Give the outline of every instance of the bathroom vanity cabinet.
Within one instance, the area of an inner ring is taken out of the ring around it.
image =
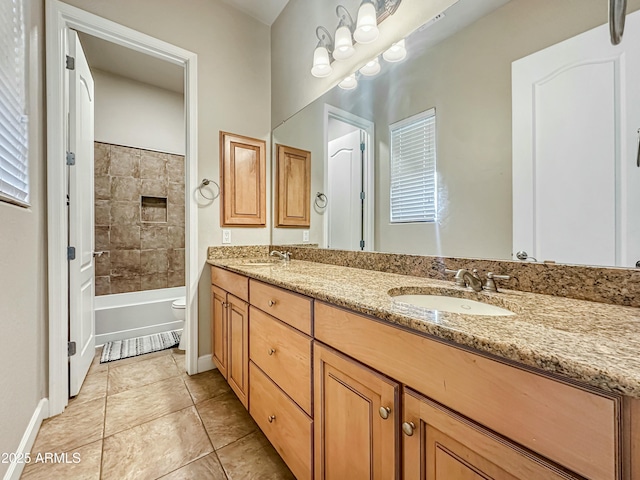
[[[638,445],[632,441],[631,425],[638,422],[638,401],[568,380],[410,330],[213,266],[212,281],[214,362],[234,385],[232,353],[224,364],[224,333],[220,304],[225,295],[248,302],[248,358],[242,357],[248,368],[248,383],[240,391],[248,397],[248,410],[298,479],[351,478],[392,478],[442,480],[457,479],[574,479],[611,480],[639,478],[634,471]],[[238,290],[238,285],[247,286],[247,295]]]
[[[248,366],[249,344],[248,289],[248,279],[240,275],[220,269],[212,270],[211,305],[212,317],[212,360],[245,407],[248,408],[248,391],[249,377]]]

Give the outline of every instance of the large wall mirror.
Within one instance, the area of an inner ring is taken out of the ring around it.
[[[640,88],[640,0],[629,1],[626,31],[620,46],[610,44],[606,0],[460,0],[440,16],[406,38],[407,59],[393,64],[380,59],[381,71],[373,77],[358,73],[356,89],[334,88],[273,130],[273,143],[311,151],[311,217],[309,230],[272,228],[272,244],[315,244],[327,248],[511,260],[521,251],[538,260],[562,263],[634,267],[640,259]]]

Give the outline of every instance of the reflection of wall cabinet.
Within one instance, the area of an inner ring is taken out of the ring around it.
[[[248,300],[248,279],[239,275],[219,269],[212,268],[212,278],[212,359],[222,374],[245,407],[248,407],[248,379],[249,345],[248,339],[249,331],[248,306],[244,300]]]
[[[276,207],[276,227],[310,227],[310,196],[311,152],[277,144],[277,149]]]
[[[220,159],[221,191],[221,226],[237,226],[264,227],[266,222],[266,145],[264,141],[220,131]]]
[[[320,344],[316,343],[314,348],[315,414],[315,479],[336,478],[342,479],[355,478],[388,479],[397,478],[399,471],[396,455],[398,443],[399,384],[390,380]]]

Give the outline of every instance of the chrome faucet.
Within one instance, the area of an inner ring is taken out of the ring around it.
[[[456,273],[455,277],[455,281],[456,285],[464,288],[471,287],[474,291],[479,292],[483,289],[483,283],[477,272],[477,269],[474,269],[472,273],[465,269],[460,269],[456,271],[450,270],[446,270],[447,273]]]
[[[271,251],[270,256],[277,256],[287,264],[290,260],[290,252],[282,252],[274,250],[275,251]]]

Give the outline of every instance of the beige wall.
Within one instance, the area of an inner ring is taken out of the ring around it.
[[[196,53],[198,57],[199,178],[219,179],[219,155],[218,136],[220,129],[270,141],[270,28],[219,0],[192,0],[185,2],[174,0],[109,0],[68,0],[72,5]],[[209,272],[205,267],[207,246],[221,244],[219,199],[214,204],[199,208],[198,263],[201,269],[199,293],[199,325],[200,329],[199,356],[211,352],[209,329]],[[235,228],[232,233],[233,245],[269,243],[270,233],[269,228]]]
[[[316,27],[320,25],[328,29],[333,37],[339,21],[334,10],[338,4],[345,6],[355,20],[361,0],[290,0],[286,7],[272,26],[271,53],[272,65],[272,112],[271,121],[274,128],[313,101],[380,52],[453,4],[455,0],[404,0],[394,15],[385,20],[380,26],[380,36],[374,43],[367,45],[356,45],[356,53],[349,60],[333,63],[334,71],[330,76],[322,79],[313,77],[310,72],[314,50],[317,44]]]
[[[99,70],[93,69],[92,73],[95,84],[95,140],[99,142],[138,148],[181,155],[185,155],[184,95]]]
[[[31,10],[28,20],[28,33],[31,42],[29,64],[29,111],[30,137],[29,150],[30,208],[26,209],[0,202],[0,325],[3,337],[0,353],[0,377],[2,384],[0,391],[0,452],[15,452],[40,399],[47,396],[46,378],[47,360],[46,245],[45,240],[46,232],[44,134],[44,73],[44,17],[42,2],[27,2]],[[3,477],[9,465],[0,462],[0,477]]]

